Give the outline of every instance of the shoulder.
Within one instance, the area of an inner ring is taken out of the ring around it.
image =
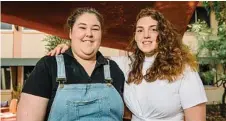
[[[52,70],[56,69],[56,61],[55,56],[45,56],[43,57],[37,62],[35,67],[30,76],[36,76],[37,79],[37,76],[35,75],[40,75],[40,74],[48,76],[47,75],[47,74],[50,75],[52,75]],[[41,78],[43,78],[43,76],[38,77]]]
[[[40,65],[47,64],[48,65],[56,61],[55,56],[45,56],[43,57],[38,61],[36,65]]]
[[[197,69],[193,69],[191,66],[187,65],[186,64],[184,70],[182,74],[182,78],[186,78],[184,79],[189,78],[199,78],[199,75]]]
[[[130,70],[130,66],[131,62],[130,58],[127,56],[111,56],[110,58],[115,61],[120,68],[123,72],[125,75],[126,76],[128,71]]]
[[[123,71],[121,70],[119,66],[114,60],[110,60],[110,67],[111,73],[111,77],[113,80],[113,84],[120,94],[122,94],[124,86],[125,78]]]
[[[119,82],[124,82],[125,79],[124,74],[120,67],[119,66],[115,61],[111,60],[110,61],[110,66],[112,77],[116,79],[117,77],[117,80],[121,81]]]
[[[204,86],[200,77],[197,71],[197,70],[192,69],[190,66],[187,66],[184,71],[183,74],[183,76],[181,80],[180,87],[179,91],[180,95],[181,102],[183,109],[186,109],[197,105],[201,103],[207,102],[207,99],[205,91]]]
[[[111,73],[123,74],[123,73],[119,66],[114,60],[110,60],[109,63],[110,61],[110,67],[112,72]]]
[[[40,74],[48,76],[46,75],[53,75],[53,72],[54,74],[57,66],[55,56],[45,56],[43,57],[37,62],[32,74],[33,75],[37,75],[37,74],[41,75]],[[43,77],[38,77],[41,78]]]
[[[185,68],[181,79],[181,88],[182,90],[184,87],[184,91],[187,91],[193,89],[193,91],[198,89],[203,88],[203,84],[198,72],[196,71],[198,70],[193,69],[189,66],[185,66],[187,67]]]
[[[56,66],[57,64],[56,60],[56,56],[46,56],[42,57],[37,63],[36,66],[45,66],[51,68]],[[64,61],[70,60],[72,59],[68,59],[70,58],[64,53],[62,54],[64,58]]]
[[[110,59],[114,60],[117,64],[121,64],[128,63],[130,60],[128,56],[111,56]]]
[[[52,71],[53,73],[52,69],[53,61],[55,57],[48,56],[44,56],[38,61],[35,67],[29,76],[25,83],[23,88],[23,92],[34,95],[47,98],[50,98],[52,90],[51,91],[52,83]]]

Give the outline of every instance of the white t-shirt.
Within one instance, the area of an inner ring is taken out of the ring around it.
[[[125,83],[124,90],[124,100],[127,106],[133,114],[132,117],[132,121],[183,121],[184,113],[183,115],[183,110],[197,105],[201,103],[207,102],[207,100],[203,84],[197,72],[191,71],[190,67],[186,67],[183,73],[179,79],[171,83],[168,83],[168,80],[157,80],[153,82],[146,82],[143,78],[141,84],[137,85],[132,83],[130,84]],[[126,79],[128,79],[128,74],[130,70],[130,65],[129,67],[130,62],[129,58],[125,56],[121,56],[117,57],[110,57],[117,63],[124,73]],[[145,74],[147,69],[153,64],[155,57],[146,58],[143,64],[143,68],[142,73]]]

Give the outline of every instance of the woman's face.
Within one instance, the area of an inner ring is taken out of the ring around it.
[[[95,14],[89,13],[84,13],[77,18],[69,35],[71,40],[71,46],[74,54],[75,54],[78,56],[83,59],[89,59],[96,56],[96,54],[100,46],[102,34],[101,27],[100,23]]]
[[[157,38],[158,34],[157,27],[158,22],[150,17],[151,16],[148,16],[140,18],[137,22],[135,36],[135,40],[139,49],[144,53],[147,54],[151,52],[155,49],[156,49],[158,45],[157,42]]]

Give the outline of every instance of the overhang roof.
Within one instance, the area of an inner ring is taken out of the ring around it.
[[[169,1],[165,2],[161,1],[110,1],[69,1],[63,2],[61,1],[53,2],[38,1],[34,2],[22,1],[24,2],[12,1],[1,1],[1,21],[4,22],[18,25],[34,29],[50,34],[58,36],[64,38],[68,39],[68,34],[64,26],[67,18],[70,14],[72,10],[78,7],[91,7],[95,8],[103,14],[105,19],[105,30],[106,32],[103,37],[102,46],[120,49],[125,49],[128,44],[133,32],[133,25],[135,21],[136,16],[141,9],[147,7],[151,7],[162,12],[167,19],[171,21],[182,34],[184,33],[198,2],[194,1],[190,1],[188,2],[184,1],[180,2],[175,1],[173,2]]]

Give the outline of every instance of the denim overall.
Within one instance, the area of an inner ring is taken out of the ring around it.
[[[119,93],[118,92],[111,83],[107,82],[109,79],[112,83],[112,80],[110,76],[110,73],[109,60],[107,65],[104,65],[104,74],[106,82],[106,83],[76,84],[64,84],[66,81],[65,67],[63,55],[58,55],[56,56],[57,64],[57,81],[59,84],[50,112],[48,119],[48,121],[123,121],[124,104],[122,99]]]

